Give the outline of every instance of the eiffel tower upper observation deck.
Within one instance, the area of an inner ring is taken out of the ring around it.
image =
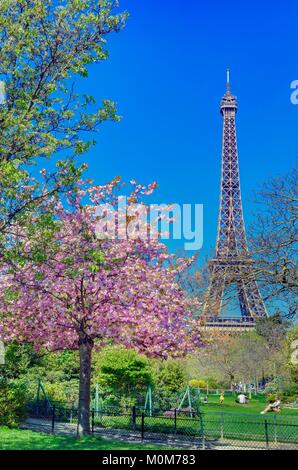
[[[227,87],[226,92],[221,101],[220,109],[223,119],[222,162],[221,173],[220,205],[215,256],[210,262],[210,281],[205,301],[203,313],[208,326],[254,327],[256,318],[267,316],[266,309],[255,279],[253,269],[253,262],[248,252],[242,208],[241,194],[235,119],[237,110],[237,98],[230,93],[230,74],[228,69],[227,74]],[[240,305],[241,317],[220,317],[225,289],[232,285],[236,285]]]

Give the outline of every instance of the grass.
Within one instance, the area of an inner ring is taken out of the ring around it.
[[[224,403],[220,406],[219,400],[219,396],[215,395],[209,395],[208,404],[202,404],[201,409],[206,416],[214,411],[219,412],[249,414],[258,414],[264,409],[267,404],[266,399],[263,395],[258,395],[256,396],[252,395],[252,399],[248,403],[243,405],[235,403],[236,396],[229,395],[225,397]],[[279,415],[280,416],[294,416],[298,417],[298,410],[283,407]],[[269,413],[267,416],[271,415]]]
[[[109,440],[94,437],[86,437],[79,439],[73,437],[52,435],[29,431],[30,430],[9,429],[5,427],[0,427],[0,450],[83,450],[149,450],[166,449],[166,447],[153,445],[146,445],[122,442],[123,441]]]
[[[264,416],[262,415],[237,414],[215,413],[211,413],[203,417],[203,427],[199,418],[192,419],[189,417],[177,417],[177,427],[175,433],[174,424],[174,419],[161,416],[145,417],[145,436],[151,433],[177,435],[183,435],[186,437],[200,437],[203,428],[204,434],[207,438],[216,439],[223,438],[235,440],[260,441],[264,441],[266,437],[265,419],[267,423],[268,437],[271,442],[276,439],[282,442],[294,442],[298,443],[298,421],[290,418],[280,418],[280,414],[274,421],[276,415],[272,414]],[[95,425],[101,428],[112,429],[132,429],[131,417],[121,416],[103,416],[102,419],[95,420]],[[141,419],[139,416],[136,421],[136,431],[141,432]]]

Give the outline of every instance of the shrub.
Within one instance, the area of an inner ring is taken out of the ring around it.
[[[99,353],[94,353],[94,362],[93,385],[98,383],[100,387],[100,395],[105,399],[109,395],[122,396],[126,397],[140,394],[144,397],[147,389],[147,385],[152,383],[152,375],[150,361],[145,357],[137,353],[133,350],[126,349],[119,346],[107,346]]]
[[[126,396],[122,396],[119,403],[122,413],[127,414],[125,413],[130,413],[132,408],[136,403],[136,402],[135,398]]]
[[[286,385],[283,391],[282,396],[282,400],[286,402],[291,402],[295,401],[298,397],[298,384],[293,382]]]
[[[72,404],[78,402],[78,381],[74,380],[67,381],[52,383],[46,383],[48,382],[43,383],[47,396],[50,401],[54,401],[64,403]]]
[[[11,427],[17,426],[26,415],[26,391],[25,387],[15,385],[3,379],[0,379],[0,425]]]
[[[187,383],[186,377],[185,368],[183,364],[177,360],[173,360],[169,359],[169,360],[159,363],[159,367],[155,372],[155,387],[163,392],[168,395],[174,394],[182,391],[186,387]]]

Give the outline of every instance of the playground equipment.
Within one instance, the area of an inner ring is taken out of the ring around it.
[[[201,407],[201,395],[199,387],[193,388],[188,385],[186,389],[180,397],[179,403],[178,407],[176,407],[166,412],[168,416],[172,413],[189,415],[190,418],[195,418],[197,414],[200,417],[201,413],[200,405]],[[186,401],[187,406],[184,405]]]
[[[45,406],[45,411],[49,410],[53,408],[53,404],[52,403],[48,397],[42,383],[40,379],[38,379],[38,380],[36,399],[37,410],[39,414],[39,412],[42,405]],[[44,396],[43,397],[43,398],[40,397]]]
[[[199,387],[194,388],[194,387],[187,386],[184,392],[178,398],[178,406],[174,406],[166,413],[173,413],[175,409],[177,413],[188,415],[191,417],[195,417],[196,413],[199,415],[201,411],[200,409],[201,403],[201,393]],[[145,398],[145,402],[143,410],[144,413],[148,413],[149,416],[152,416],[154,408],[154,396],[152,386],[148,385]]]
[[[145,398],[144,413],[146,413],[148,407],[149,415],[150,416],[152,416],[152,386],[149,384],[147,388],[146,396]]]
[[[188,413],[191,418],[195,417],[196,410],[193,406],[192,400],[192,396],[190,386],[187,386],[187,387],[180,403],[177,409],[177,413],[182,411],[187,414]],[[197,405],[200,406],[200,390],[198,387]],[[185,401],[187,401],[188,407],[186,408],[182,408]]]
[[[38,403],[39,402],[41,401],[40,398],[42,392],[45,401],[48,402],[49,405],[52,406],[51,402],[47,395],[42,383],[40,379],[38,380],[37,395],[36,397]]]

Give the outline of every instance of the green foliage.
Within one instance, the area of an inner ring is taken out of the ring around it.
[[[162,410],[166,410],[178,407],[183,394],[188,384],[184,365],[178,360],[170,359],[166,361],[156,361],[155,364],[153,397],[154,395],[154,406]]]
[[[77,402],[78,398],[79,368],[78,353],[70,351],[65,351],[57,353],[37,353],[30,344],[23,344],[11,343],[6,346],[5,357],[5,366],[3,366],[1,372],[3,379],[9,379],[9,387],[15,387],[24,391],[25,395],[25,400],[28,401],[36,399],[38,380],[41,380],[47,395],[50,400],[68,403]]]
[[[0,425],[4,426],[14,427],[18,425],[24,417],[26,413],[26,391],[25,387],[17,386],[13,384],[9,384],[3,377],[0,381]]]
[[[41,364],[41,360],[38,354],[34,350],[32,345],[27,343],[25,344],[20,344],[13,342],[14,343],[7,344],[5,348],[5,365],[1,369],[1,374],[3,378],[10,379],[17,379],[20,375],[24,375],[33,367],[37,366]]]
[[[13,221],[23,222],[27,220],[28,214],[38,210],[43,200],[58,192],[66,192],[73,187],[86,168],[86,164],[76,165],[76,156],[88,151],[91,146],[95,144],[94,133],[105,120],[119,121],[115,103],[107,98],[97,106],[93,96],[76,94],[75,85],[77,77],[87,77],[90,66],[108,58],[107,37],[110,33],[119,31],[125,24],[128,13],[116,13],[117,2],[108,0],[91,0],[87,1],[73,0],[2,0],[0,4],[0,47],[1,81],[5,84],[6,100],[0,108],[0,246],[7,261],[20,263],[24,261],[21,254],[21,244],[14,250],[7,249],[7,229]],[[32,178],[32,166],[36,164],[55,155],[56,169],[52,164],[49,175],[42,169],[43,177],[42,183],[37,179]],[[37,219],[36,225],[44,242],[51,241],[55,228],[54,221]],[[45,253],[40,249],[33,257],[38,262],[45,260]],[[60,153],[63,159],[58,160]]]
[[[136,393],[140,392],[144,393],[148,384],[153,382],[152,373],[149,360],[145,357],[137,353],[133,350],[127,350],[121,347],[111,347],[105,348],[99,353],[94,356],[94,369],[93,380],[96,384],[98,381],[102,393],[107,396],[121,396],[128,397]]]
[[[31,161],[40,156],[49,156],[61,150],[72,148],[76,154],[80,154],[88,149],[90,143],[82,140],[81,131],[93,131],[103,121],[109,119],[118,120],[114,103],[108,100],[103,101],[102,107],[92,113],[84,111],[90,105],[94,105],[95,99],[87,95],[80,97],[73,90],[72,79],[76,76],[87,77],[89,65],[105,60],[108,56],[106,41],[107,34],[120,30],[124,25],[127,17],[126,13],[114,15],[113,10],[116,2],[105,0],[91,0],[87,2],[75,0],[36,0],[26,1],[4,0],[0,6],[0,31],[1,45],[0,49],[1,77],[6,85],[7,105],[0,108],[0,150],[1,160],[7,164],[1,168],[12,179],[18,177],[13,166],[13,160],[17,163]]]
[[[63,404],[69,404],[77,405],[78,401],[78,393],[79,387],[78,380],[70,380],[66,381],[60,382],[55,381],[54,383],[47,382],[43,383],[47,397],[51,401],[59,402]]]
[[[46,369],[46,376],[48,380],[53,382],[57,380],[65,381],[79,378],[79,360],[77,351],[73,351],[65,350],[65,351],[53,353],[48,353],[44,358],[44,362]]]
[[[124,396],[120,398],[120,402],[119,403],[121,412],[126,414],[127,413],[131,413],[131,410],[133,406],[137,404],[136,398],[129,396]]]
[[[298,383],[291,380],[282,376],[279,376],[274,378],[271,382],[267,383],[264,392],[266,396],[268,401],[269,401],[278,394],[281,397],[282,401],[286,403],[296,400],[298,397]]]
[[[211,377],[207,376],[209,377],[204,378],[203,380],[207,383],[210,390],[212,389],[212,390],[220,388],[222,388],[222,384],[217,380],[215,378]]]
[[[296,382],[289,382],[289,383],[285,385],[284,390],[283,388],[282,398],[284,401],[289,402],[296,400],[298,397],[298,383]]]
[[[179,392],[185,388],[187,384],[185,369],[182,363],[176,360],[169,360],[160,363],[155,373],[155,381],[158,385],[158,388],[169,394]]]

